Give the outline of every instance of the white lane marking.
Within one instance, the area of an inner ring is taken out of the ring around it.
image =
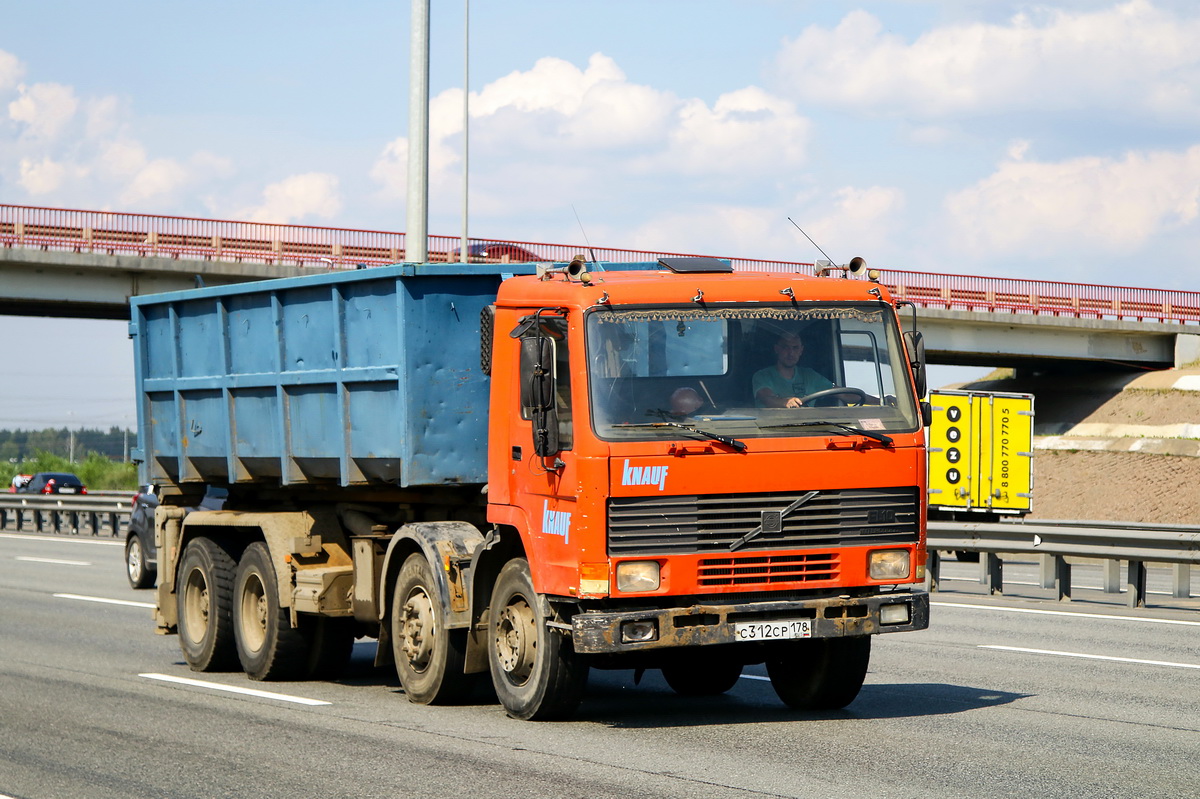
[[[765,676],[749,674],[743,674],[739,676],[743,679],[747,679],[764,681],[768,681],[771,679],[769,677]]]
[[[1021,613],[1075,617],[1140,623],[1178,625],[1185,626],[1200,626],[1200,621],[1193,621],[1144,617],[1137,617],[1079,612],[979,605],[980,604],[944,602],[930,602],[933,606],[971,609],[998,612]]]
[[[33,535],[9,533],[0,533],[0,538],[8,538],[22,540],[57,542],[122,547],[126,546],[123,540],[105,540],[89,538],[83,538],[72,536]]]
[[[138,675],[144,678],[190,686],[294,703],[311,706],[330,705],[331,702],[264,691],[255,689],[245,688],[155,673],[143,673]]]
[[[53,597],[100,603],[128,606],[146,608],[154,608],[156,604],[150,603],[88,596],[65,593],[54,593]]]
[[[979,648],[1006,651],[1074,658],[1170,667],[1190,669],[1200,669],[1200,664],[1193,664],[1181,663],[1090,654],[995,645],[980,645]]]
[[[68,560],[44,558],[20,556],[16,556],[15,560],[19,561],[62,565],[83,566],[89,566],[93,565],[91,562]]]

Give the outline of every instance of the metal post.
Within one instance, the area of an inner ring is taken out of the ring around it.
[[[1053,586],[1056,590],[1057,596],[1059,601],[1070,601],[1072,588],[1071,583],[1071,567],[1065,556],[1055,556],[1053,566]]]
[[[1127,580],[1127,588],[1128,594],[1127,601],[1128,607],[1133,608],[1146,607],[1146,595],[1147,575],[1145,563],[1131,559],[1128,563]]]
[[[1191,564],[1175,564],[1174,569],[1174,581],[1173,596],[1177,598],[1189,598],[1191,595],[1190,591],[1191,577]]]
[[[405,261],[420,263],[428,261],[428,215],[429,81],[430,0],[411,0],[411,33],[408,162],[407,183],[407,216]]]
[[[1120,584],[1120,561],[1112,559],[1106,559],[1103,563],[1103,590],[1107,593],[1120,593],[1121,589]]]
[[[998,554],[991,552],[984,553],[984,573],[987,587],[989,594],[1003,594],[1003,564],[1002,560]]]
[[[1043,588],[1055,588],[1056,584],[1056,571],[1058,563],[1056,556],[1047,554],[1042,554],[1038,556],[1040,565],[1041,584]]]

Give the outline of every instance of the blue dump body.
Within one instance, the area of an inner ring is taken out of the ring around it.
[[[381,485],[422,486],[486,482],[489,381],[480,369],[480,309],[493,302],[504,276],[535,271],[532,264],[470,265],[400,264],[389,266],[139,297],[131,299],[143,482],[255,483],[265,485]]]

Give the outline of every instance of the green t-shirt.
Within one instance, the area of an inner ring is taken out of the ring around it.
[[[773,365],[757,371],[752,377],[752,388],[757,406],[763,405],[758,395],[763,388],[768,388],[776,395],[782,397],[802,397],[832,387],[833,383],[812,369],[804,366],[796,366],[791,381],[782,377],[776,367]]]

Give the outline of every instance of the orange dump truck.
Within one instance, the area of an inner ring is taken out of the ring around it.
[[[917,334],[904,334],[887,288],[866,280],[733,271],[723,260],[680,258],[645,264],[411,264],[134,298],[133,313],[144,481],[159,485],[157,619],[160,633],[178,633],[185,660],[195,670],[240,668],[254,679],[320,677],[344,665],[356,636],[378,639],[377,663],[393,662],[409,700],[429,704],[456,701],[487,673],[506,712],[521,719],[565,718],[583,698],[589,669],[658,669],[680,694],[715,695],[731,688],[746,665],[763,664],[782,702],[800,709],[840,708],[856,698],[867,670],[873,635],[926,628],[929,596],[924,592],[926,471],[923,351]]]

